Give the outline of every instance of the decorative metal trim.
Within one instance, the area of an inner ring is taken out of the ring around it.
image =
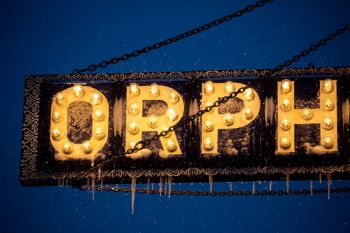
[[[68,179],[78,179],[87,177],[90,175],[85,172],[47,173],[36,171],[36,163],[38,148],[39,113],[40,97],[40,87],[42,82],[49,81],[70,81],[74,80],[79,81],[107,80],[118,81],[136,79],[171,79],[175,78],[192,79],[220,78],[231,77],[255,77],[263,75],[267,73],[268,69],[260,70],[222,70],[204,71],[182,72],[164,72],[138,73],[104,74],[51,75],[29,76],[25,80],[24,110],[22,136],[22,152],[20,178],[21,181],[47,180]],[[220,175],[224,176],[245,175],[275,175],[280,174],[289,175],[345,173],[350,173],[350,164],[340,166],[302,167],[291,167],[287,168],[270,166],[241,168],[229,167],[221,169],[206,169],[198,168],[176,169],[169,169],[161,170],[157,169],[147,170],[131,170],[127,171],[119,170],[107,170],[101,172],[101,178],[143,177],[148,177],[171,176],[176,177],[185,176],[197,176]],[[296,77],[305,75],[326,76],[339,76],[350,75],[350,67],[328,67],[324,68],[310,68],[288,69],[281,70],[276,76],[283,76]]]

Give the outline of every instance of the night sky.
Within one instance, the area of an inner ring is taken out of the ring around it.
[[[183,32],[227,14],[255,2],[250,0],[238,1],[219,0],[213,1],[133,1],[34,1],[0,0],[0,22],[1,111],[1,150],[0,233],[13,232],[127,232],[246,232],[350,232],[350,194],[334,194],[329,201],[326,195],[275,197],[200,197],[144,195],[136,195],[135,215],[131,215],[130,194],[114,193],[96,193],[94,202],[90,193],[71,188],[45,187],[21,187],[19,180],[24,89],[24,76],[31,74],[62,74],[134,50]],[[195,36],[134,59],[97,71],[103,73],[210,70],[272,68],[341,26],[350,22],[350,2],[345,0],[314,1],[296,0],[278,0],[272,4]],[[318,66],[350,66],[350,31],[344,35],[292,66],[305,68],[311,62]],[[175,184],[174,189],[192,189],[209,190],[209,184]],[[309,188],[309,181],[301,182],[291,181],[291,188]],[[251,189],[251,182],[242,184],[234,183],[233,188]],[[214,190],[228,190],[227,183],[215,183]],[[350,181],[333,181],[333,186],[350,186]],[[314,186],[326,188],[326,183],[314,182]],[[269,183],[264,182],[255,188],[263,190]],[[284,188],[285,184],[276,182],[273,187]]]

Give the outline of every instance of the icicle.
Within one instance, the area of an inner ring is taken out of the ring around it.
[[[94,160],[92,160],[91,163],[91,167],[94,167]]]
[[[313,182],[314,181],[310,180],[310,194],[312,197],[313,193]]]
[[[230,192],[231,191],[232,193],[233,189],[233,185],[232,182],[228,182]]]
[[[213,177],[210,173],[209,178],[210,192],[211,194],[213,190]]]
[[[90,180],[87,176],[86,180],[87,178],[87,182],[86,187],[87,185],[87,190],[90,190],[91,189],[90,184]]]
[[[319,176],[319,182],[321,185],[322,181],[322,173],[320,173]]]
[[[290,175],[288,174],[286,174],[286,190],[288,194],[289,192],[289,187]]]
[[[101,181],[101,168],[99,168],[98,171],[98,181]]]
[[[273,183],[272,181],[269,181],[269,191],[272,191],[272,187]]]
[[[154,183],[151,183],[151,190],[154,190]]]
[[[150,177],[148,177],[147,180],[147,192],[149,195],[150,191]]]
[[[254,196],[255,194],[255,181],[253,181],[252,184],[252,192]]]
[[[331,189],[331,174],[327,174],[327,187],[328,195],[328,199],[330,199]]]
[[[131,198],[131,202],[132,214],[134,214],[134,208],[135,200],[136,184],[136,177],[131,177],[132,181],[131,188],[132,194]]]
[[[164,195],[168,194],[167,193],[167,182],[168,178],[166,176],[164,179]]]
[[[159,191],[161,197],[162,194],[162,188],[163,178],[164,177],[160,176],[159,187]]]
[[[172,190],[172,176],[169,176],[168,179],[168,186],[169,184],[168,191],[168,198],[170,198]]]
[[[92,196],[92,201],[96,200],[95,199],[95,184],[96,180],[95,175],[92,175],[91,182]]]

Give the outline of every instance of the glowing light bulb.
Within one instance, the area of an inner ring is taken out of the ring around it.
[[[228,113],[228,115],[227,113],[224,117],[225,124],[226,126],[230,126],[234,124],[234,122],[233,115]]]
[[[93,93],[91,96],[91,101],[94,105],[98,105],[101,104],[102,100],[102,99],[101,95],[97,93]]]
[[[287,131],[290,129],[290,125],[288,119],[283,119],[281,122],[280,126],[282,130]]]
[[[232,82],[231,81],[227,81],[225,85],[225,91],[228,93],[230,93],[234,91],[235,89]]]
[[[281,109],[285,111],[289,111],[291,108],[290,100],[288,99],[284,99],[282,100]]]
[[[139,89],[137,84],[135,83],[131,83],[130,86],[130,94],[134,96],[138,96],[140,93],[140,89]]]
[[[325,117],[324,124],[324,128],[328,130],[332,129],[333,127],[333,123],[331,118],[327,117],[326,119]]]
[[[98,140],[102,140],[106,136],[101,127],[97,127],[95,130],[95,136]]]
[[[131,141],[129,144],[129,148],[134,149],[136,145],[136,142],[135,141]]]
[[[102,111],[101,110],[97,110],[97,112],[96,110],[94,116],[95,120],[100,122],[104,120],[104,115]]]
[[[289,139],[285,136],[283,136],[280,140],[280,145],[283,149],[287,149],[290,148],[291,144]]]
[[[77,98],[81,98],[84,94],[84,91],[82,86],[80,85],[75,85],[73,88],[74,94]]]
[[[138,133],[139,129],[136,123],[137,122],[130,122],[128,127],[128,131],[132,134],[134,135]]]
[[[210,137],[206,137],[208,138],[205,138],[203,142],[203,146],[205,150],[209,151],[213,149],[213,145],[212,141]]]
[[[247,101],[252,101],[254,98],[254,94],[252,89],[251,88],[247,88],[244,93],[244,96]]]
[[[137,114],[139,112],[138,105],[137,103],[132,103],[129,108],[129,112],[133,114]]]
[[[311,110],[311,109],[306,108],[306,110],[305,108],[302,114],[302,118],[305,120],[310,120],[312,118],[313,114]]]
[[[169,152],[173,152],[176,151],[177,147],[175,143],[172,139],[168,139],[167,142],[167,149]]]
[[[289,93],[291,90],[291,82],[289,80],[285,79],[286,80],[282,80],[281,89],[283,93]]]
[[[248,108],[245,108],[244,112],[246,120],[249,120],[253,118],[253,113],[251,109],[247,107]]]
[[[69,154],[73,152],[73,148],[71,144],[72,143],[67,142],[63,144],[63,151],[65,154]]]
[[[325,93],[331,93],[333,91],[333,87],[332,80],[328,79],[324,81],[323,85],[323,89]]]
[[[166,112],[166,114],[171,121],[175,121],[176,120],[178,116],[176,112],[173,108],[169,108]]]
[[[332,111],[334,109],[334,105],[333,101],[329,98],[328,97],[324,103],[324,106],[327,111]]]
[[[205,89],[205,93],[209,95],[213,93],[214,91],[214,85],[212,81],[207,81],[207,83],[206,81],[204,85]]]
[[[169,102],[175,104],[179,101],[179,97],[178,94],[173,91],[169,93]]]
[[[56,122],[58,122],[61,118],[61,117],[60,113],[55,111],[56,112],[53,112],[52,116],[52,120]]]
[[[65,99],[62,93],[58,93],[56,96],[56,103],[60,105],[63,104],[63,103]]]
[[[59,129],[58,128],[54,128],[52,131],[52,136],[54,140],[59,140],[61,136],[61,133]]]
[[[158,125],[158,121],[156,116],[153,115],[149,117],[149,119],[148,123],[151,128],[156,128]]]
[[[155,97],[159,96],[160,92],[160,91],[157,84],[152,84],[150,88],[150,92],[151,96]]]
[[[214,127],[214,123],[212,121],[208,120],[207,119],[204,123],[204,130],[208,132],[209,132],[213,131]]]
[[[332,148],[333,146],[333,141],[331,137],[330,136],[326,136],[323,140],[323,146],[328,149]]]
[[[92,144],[88,141],[84,143],[83,144],[83,149],[84,153],[88,154],[92,152],[93,150]]]

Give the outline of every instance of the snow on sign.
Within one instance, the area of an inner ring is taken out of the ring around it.
[[[208,176],[217,180],[268,180],[283,179],[287,176],[293,179],[318,179],[321,174],[328,175],[341,179],[348,179],[350,172],[349,118],[350,114],[350,67],[330,68],[284,69],[275,77],[262,80],[257,78],[267,73],[267,70],[239,70],[157,73],[54,75],[27,76],[25,86],[22,153],[20,178],[22,185],[44,185],[57,184],[57,180],[70,180],[72,184],[80,184],[90,177],[98,177],[106,183],[121,183],[130,182],[130,178],[137,177],[140,182],[165,176],[175,180],[188,181],[208,180]],[[237,89],[246,86],[250,86],[243,93],[186,124],[150,143],[139,151],[129,154],[124,154],[127,150],[136,146],[138,141],[150,138],[158,134]]]

